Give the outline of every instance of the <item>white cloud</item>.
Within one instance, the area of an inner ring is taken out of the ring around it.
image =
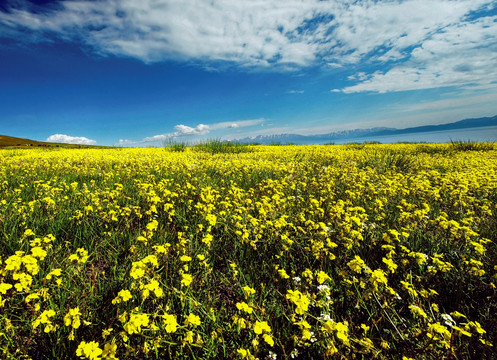
[[[194,128],[184,125],[179,124],[181,125],[177,125],[173,128],[177,131],[173,134],[173,136],[178,137],[183,136],[187,136],[204,135],[209,133],[210,129],[208,125],[200,124],[198,125]]]
[[[76,137],[63,134],[55,134],[50,136],[45,140],[46,142],[63,143],[71,144],[90,145],[95,145],[98,143],[94,140],[92,140],[85,137]]]
[[[163,134],[160,134],[144,138],[140,141],[122,140],[124,139],[119,140],[119,144],[122,145],[139,144],[163,142],[169,140],[179,137],[192,137],[206,135],[214,131],[225,130],[238,129],[246,127],[262,126],[265,120],[266,119],[261,118],[257,119],[251,119],[228,122],[220,122],[208,125],[204,124],[199,124],[194,127],[192,127],[181,124],[174,126],[175,132]]]
[[[138,142],[126,139],[119,139],[118,143],[116,144],[119,146],[125,146],[138,144]]]
[[[28,6],[14,8],[7,12],[0,12],[0,31],[4,36],[15,37],[21,41],[53,41],[54,38],[79,42],[101,55],[127,56],[150,62],[174,59],[196,62],[210,69],[219,68],[219,62],[226,62],[244,67],[273,68],[287,70],[314,65],[333,71],[337,69],[344,70],[348,64],[364,72],[348,79],[354,84],[338,90],[348,93],[368,91],[387,92],[473,84],[484,85],[497,80],[497,16],[477,17],[478,11],[495,9],[495,0],[393,0],[387,1],[365,0],[361,1],[279,0],[252,1],[242,0],[116,0],[98,1],[82,0],[77,1],[61,1],[58,7],[44,12],[30,10]]]
[[[230,122],[221,122],[210,125],[208,127],[212,130],[226,129],[230,129],[248,127],[260,125],[266,120],[262,118],[257,118],[259,119],[254,119],[242,120]]]

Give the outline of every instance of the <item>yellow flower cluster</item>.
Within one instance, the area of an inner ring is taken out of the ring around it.
[[[0,347],[7,358],[25,358],[36,352],[45,357],[94,359],[141,358],[237,358],[246,359],[362,357],[384,359],[443,358],[452,353],[464,359],[478,353],[491,358],[497,326],[497,315],[485,310],[497,306],[497,234],[496,230],[497,151],[492,143],[478,151],[460,151],[448,144],[351,144],[318,146],[248,146],[240,153],[212,153],[193,146],[177,152],[154,149],[1,150],[0,160],[0,227],[4,234],[0,254]]]

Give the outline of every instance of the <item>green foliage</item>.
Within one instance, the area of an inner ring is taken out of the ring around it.
[[[365,151],[363,157],[359,163],[359,167],[362,168],[368,167],[376,169],[379,173],[383,173],[389,170],[392,171],[410,171],[416,169],[416,159],[410,154],[404,152],[392,150],[384,150],[374,149]]]
[[[164,141],[163,145],[165,149],[165,150],[169,151],[178,152],[183,152],[189,146],[187,142],[179,141],[173,139],[169,139],[165,141]]]
[[[233,142],[225,141],[218,139],[213,139],[209,140],[203,141],[193,147],[194,150],[205,152],[212,154],[236,154],[243,153],[252,152],[252,148],[249,144]]]
[[[492,143],[488,143],[476,142],[469,140],[451,140],[451,145],[453,150],[456,151],[489,151],[494,149],[494,145]]]

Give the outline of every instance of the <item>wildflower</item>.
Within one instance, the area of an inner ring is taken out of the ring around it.
[[[261,334],[264,332],[270,333],[271,332],[271,328],[267,323],[266,321],[259,322],[261,321],[256,321],[253,327],[253,331],[257,334]]]
[[[36,329],[40,324],[44,324],[45,325],[44,332],[47,333],[55,329],[50,319],[50,318],[55,316],[56,314],[54,310],[45,310],[36,318],[32,324],[33,329]]]
[[[306,295],[302,294],[300,291],[296,290],[297,291],[287,290],[286,298],[293,302],[296,306],[295,313],[298,314],[303,315],[308,309],[309,304],[309,300]]]
[[[0,283],[0,294],[6,294],[6,293],[9,289],[13,287],[13,285],[12,284],[4,283]]]
[[[114,328],[110,328],[102,330],[102,338],[104,339],[110,335],[112,333],[113,329]]]
[[[243,311],[249,314],[250,314],[254,311],[253,310],[249,305],[244,302],[238,302],[237,301],[236,306],[239,309],[237,310]]]
[[[183,273],[182,276],[181,284],[186,285],[184,286],[189,286],[191,283],[193,279],[192,275],[185,273]]]
[[[363,269],[367,267],[365,263],[360,257],[356,255],[353,260],[349,261],[347,264],[348,267],[353,271],[357,273],[361,273]]]
[[[449,314],[441,314],[442,319],[444,320],[444,324],[449,327],[452,327],[456,325],[456,323],[453,319]]]
[[[138,279],[142,278],[145,274],[145,272],[147,268],[146,264],[142,261],[138,261],[136,262],[132,262],[132,267],[130,271],[130,276],[137,280]]]
[[[166,254],[168,250],[167,250],[171,245],[168,243],[166,243],[165,246],[161,245],[159,245],[153,246],[157,254]]]
[[[39,259],[40,260],[44,260],[44,259],[47,255],[47,253],[43,248],[39,247],[33,247],[31,250],[31,255],[34,257]]]
[[[254,359],[254,357],[250,352],[250,350],[241,348],[239,349],[237,349],[237,353],[239,354],[242,359]]]
[[[104,350],[103,348],[102,356],[104,359],[113,360],[118,360],[118,358],[116,356],[117,349],[117,345],[115,344],[110,344],[108,343],[104,345]]]
[[[5,265],[4,270],[7,271],[15,271],[13,272],[19,271],[22,265],[22,255],[25,253],[22,251],[17,251],[16,253],[5,260]]]
[[[383,258],[382,261],[386,264],[388,268],[391,273],[394,273],[398,266],[392,259],[388,258]]]
[[[251,295],[255,294],[256,290],[248,286],[245,286],[242,288],[245,294],[246,298],[250,297]]]
[[[112,300],[112,304],[118,304],[122,302],[125,302],[132,298],[132,296],[129,290],[122,290],[118,292],[117,297]]]
[[[327,280],[331,278],[325,272],[321,271],[320,270],[317,274],[317,280],[319,284],[322,284]]]
[[[193,339],[193,334],[195,334],[191,331],[188,331],[182,341],[182,342],[184,345],[187,341],[190,344],[192,344],[194,340]]]
[[[83,264],[86,263],[89,256],[88,255],[88,251],[87,251],[83,248],[79,248],[76,250],[76,254],[73,254],[69,256],[68,260],[72,262],[75,262]]]
[[[209,246],[210,247],[213,240],[213,238],[212,234],[207,234],[202,238],[202,242]]]
[[[47,280],[51,280],[53,276],[61,276],[62,272],[62,269],[58,268],[57,268],[53,270],[48,274],[46,275],[45,279]]]
[[[328,320],[321,329],[324,332],[328,332],[326,333],[332,334],[334,333],[337,338],[345,345],[349,346],[350,345],[348,337],[348,323],[347,321],[341,322],[335,322],[331,320]]]
[[[272,337],[270,336],[272,335],[267,334],[263,334],[263,338],[266,343],[270,346],[274,346],[274,341]]]
[[[29,229],[26,229],[23,235],[24,238],[31,236],[35,236],[35,232],[34,234],[33,230]]]
[[[288,275],[284,269],[280,269],[279,271],[278,269],[278,273],[282,279],[287,279],[291,276]]]
[[[238,315],[233,315],[232,317],[233,323],[239,327],[239,328],[243,329],[247,328],[247,321],[244,319],[237,316]]]
[[[440,342],[445,348],[449,348],[449,342],[451,337],[451,333],[442,325],[438,322],[437,323],[429,324],[428,327],[428,331],[427,336],[432,339]]]
[[[427,318],[427,315],[423,309],[415,305],[409,305],[409,308],[411,312],[414,316],[418,316],[423,318]]]
[[[266,359],[267,360],[276,360],[277,358],[277,354],[270,351],[269,351],[267,356]]]
[[[185,321],[185,325],[187,326],[189,325],[198,326],[201,324],[200,317],[192,313],[190,313]]]
[[[372,281],[375,291],[377,291],[380,284],[387,285],[387,279],[383,270],[379,269],[373,271],[369,280],[371,283]]]
[[[165,315],[162,315],[163,320],[166,326],[165,330],[169,333],[173,333],[176,332],[178,324],[177,323],[176,317],[173,315],[167,314],[163,314]]]
[[[79,309],[79,307],[75,307],[77,308],[69,309],[68,313],[64,316],[64,322],[65,326],[71,326],[72,324],[72,328],[76,329],[79,328],[80,324],[81,324],[80,317],[82,315]]]
[[[124,326],[124,328],[128,334],[140,333],[141,331],[142,326],[146,328],[149,324],[149,319],[147,314],[131,314],[129,320]]]
[[[162,297],[163,293],[163,289],[159,286],[159,282],[156,280],[152,280],[149,284],[143,285],[141,285],[142,290],[143,288],[142,294],[142,298],[144,299],[148,298],[150,292],[152,291],[155,295],[157,298]]]
[[[208,216],[207,214],[205,218],[206,220],[207,222],[208,220],[209,225],[214,226],[216,225],[217,218],[216,215],[212,214],[208,214]]]
[[[99,343],[94,341],[88,342],[82,341],[79,345],[76,351],[76,355],[81,358],[86,358],[91,360],[95,360],[100,359],[103,352],[101,348],[99,348]]]

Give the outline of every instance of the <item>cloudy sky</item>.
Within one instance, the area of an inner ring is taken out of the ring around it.
[[[347,129],[389,126],[398,128],[451,122],[470,117],[497,115],[497,1],[479,0],[152,0],[49,1],[5,0],[0,3],[0,134],[42,140],[112,145],[157,145],[168,139],[187,141],[203,138],[235,139],[250,136],[286,133],[315,134]]]

